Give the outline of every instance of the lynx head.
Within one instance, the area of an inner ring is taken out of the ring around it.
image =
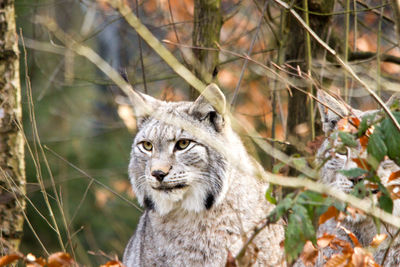
[[[338,135],[338,130],[337,123],[341,120],[341,116],[345,117],[350,115],[358,117],[359,121],[365,117],[370,116],[374,117],[379,116],[379,110],[374,110],[362,111],[352,108],[337,100],[325,92],[320,90],[317,96],[319,101],[326,104],[330,108],[337,112],[334,112],[323,105],[319,103],[319,109],[323,126],[323,129],[327,137],[317,152],[317,161],[322,164],[325,160],[326,161],[321,169],[320,174],[323,183],[330,184],[346,192],[350,192],[356,183],[360,181],[359,177],[347,177],[340,173],[339,170],[346,170],[358,167],[353,159],[366,159],[366,152],[359,143],[358,146],[350,148],[342,145],[342,143]],[[385,105],[390,106],[399,97],[395,93]],[[378,168],[378,173],[384,171],[383,167],[391,165],[386,163]]]
[[[351,114],[362,117],[363,113],[346,105],[324,91],[318,90],[317,97],[319,101],[318,106],[321,117],[323,131],[327,137],[319,149],[316,158],[318,164],[321,164],[326,161],[320,171],[320,176],[323,183],[331,185],[346,192],[350,192],[355,184],[356,180],[352,180],[337,171],[354,168],[358,166],[352,160],[353,157],[359,157],[359,148],[352,150],[346,148],[338,149],[337,148],[341,147],[341,142],[338,136],[338,129],[337,124],[342,118]]]
[[[225,117],[225,96],[215,84],[210,84],[194,102],[167,102],[158,100],[148,95],[140,94],[137,99],[133,101],[135,113],[137,120],[138,131],[133,143],[129,168],[129,174],[134,191],[141,205],[154,210],[163,216],[173,210],[180,209],[196,212],[209,209],[220,201],[227,189],[227,162],[223,156],[205,142],[194,136],[193,131],[187,131],[176,125],[175,120],[183,121],[196,131],[202,131],[207,133],[209,138],[222,141],[229,146],[228,136],[231,131],[228,121]],[[143,105],[150,107],[152,111],[150,115],[146,115],[143,111]]]

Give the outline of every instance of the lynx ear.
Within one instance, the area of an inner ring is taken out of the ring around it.
[[[146,121],[151,113],[159,106],[161,101],[158,100],[148,95],[134,91],[131,92],[133,93],[129,95],[129,98],[131,102],[135,115],[136,118],[137,128],[140,128],[144,121]]]
[[[337,123],[341,118],[338,114],[342,116],[348,116],[348,111],[345,105],[341,103],[333,97],[324,91],[318,89],[317,96],[318,100],[324,104],[318,103],[318,107],[321,117],[322,124],[324,133],[327,133],[334,129]],[[332,111],[333,109],[336,113]]]
[[[201,121],[208,119],[211,124],[218,133],[223,129],[224,123],[224,116],[226,109],[226,100],[224,95],[217,85],[212,83],[213,84],[208,85],[202,93],[194,102],[190,108],[189,113],[197,118]]]

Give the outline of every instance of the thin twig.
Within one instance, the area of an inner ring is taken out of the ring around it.
[[[93,181],[97,184],[103,187],[127,203],[134,207],[138,210],[142,212],[143,210],[135,204],[116,192],[116,191],[111,188],[90,175],[86,172],[67,160],[56,152],[45,145],[44,148],[50,152],[55,156],[70,166],[77,171],[82,174],[86,177]]]
[[[143,56],[142,41],[141,37],[139,35],[138,37],[138,41],[139,49],[140,59],[142,74],[144,88],[144,92],[147,94],[148,93],[146,79],[144,64]],[[136,0],[136,13],[139,20],[140,18],[140,12],[139,7],[138,0]]]
[[[268,0],[265,0],[264,6],[257,26],[256,31],[252,39],[249,49],[247,53],[247,57],[245,58],[239,78],[238,82],[234,91],[234,93],[231,102],[231,111],[233,111],[236,101],[239,91],[240,85],[244,75],[248,62],[248,58],[251,54],[255,44],[259,31],[261,27],[261,24],[263,20],[265,12],[269,2]]]
[[[34,157],[37,163],[35,166],[36,172],[36,177],[39,183],[43,197],[51,217],[53,224],[53,226],[56,230],[58,240],[62,250],[65,251],[65,246],[64,248],[62,237],[52,208],[50,204],[44,184],[41,172],[41,168],[39,162],[39,155],[37,149],[38,145],[40,148],[40,141],[39,136],[37,132],[36,121],[34,110],[33,102],[32,91],[29,74],[28,72],[27,55],[23,37],[21,28],[20,33],[24,53],[25,79],[27,89],[28,105],[30,120],[32,127],[33,136],[34,142]]]
[[[333,49],[320,38],[304,21],[299,14],[286,3],[281,0],[273,0],[277,3],[282,7],[288,10],[300,23],[320,45],[324,47],[328,52],[332,54],[344,69],[349,72],[350,75],[361,84],[376,101],[383,109],[388,115],[398,130],[400,131],[400,125],[390,110],[385,104],[382,100],[369,86],[369,85],[360,78],[349,65],[344,62],[336,52],[334,49]]]
[[[259,173],[261,178],[268,182],[288,187],[302,188],[311,190],[319,193],[328,195],[336,199],[346,203],[371,215],[378,218],[387,223],[396,227],[400,227],[400,217],[394,216],[377,207],[368,199],[359,199],[330,186],[315,182],[309,179],[288,177],[273,174],[265,171],[258,163],[254,162],[254,165],[259,167]],[[94,63],[99,68],[123,90],[131,97],[140,98],[138,94],[132,91],[132,89],[120,76],[114,69],[97,55],[94,51],[75,42],[72,38],[66,39],[66,35],[59,30],[54,22],[42,18],[39,21],[50,29],[58,36],[61,41],[72,44],[71,49]],[[243,164],[242,160],[238,158],[227,149],[226,145],[215,139],[209,138],[209,134],[205,131],[201,129],[194,129],[191,124],[179,117],[176,117],[171,114],[161,114],[156,112],[152,114],[155,118],[172,124],[185,130],[202,140],[221,153],[228,160],[240,168]],[[229,117],[235,125],[240,125],[249,135],[258,137],[252,140],[269,154],[273,151],[275,157],[277,152],[284,155],[283,162],[288,158],[283,152],[276,150],[272,150],[270,145],[260,139],[258,134],[252,126],[240,124],[235,118]],[[174,66],[179,75],[189,72],[191,78],[193,75],[187,69],[183,70],[184,67],[174,58],[178,65]],[[305,166],[302,170],[307,176],[317,178],[316,172]],[[187,77],[181,77],[190,80],[191,84],[202,89],[204,85],[199,81],[191,79]],[[69,165],[82,172],[80,169],[68,162]],[[144,110],[149,111],[148,107],[143,107]],[[123,10],[124,14],[128,16],[127,11]],[[226,117],[230,115],[227,111]],[[151,35],[150,39],[155,37]],[[165,56],[169,60],[169,56]]]

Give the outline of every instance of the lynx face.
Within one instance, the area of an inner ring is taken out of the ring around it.
[[[225,122],[223,116],[202,95],[194,102],[178,102],[170,103],[157,100],[151,97],[142,95],[146,102],[153,107],[154,116],[138,117],[138,132],[134,140],[129,168],[129,172],[134,191],[140,203],[146,207],[155,210],[162,215],[166,214],[175,209],[198,212],[210,208],[221,199],[226,188],[226,161],[218,152],[188,132],[171,123],[176,118],[182,119],[195,129],[201,129],[207,132],[213,138],[223,141]],[[159,120],[157,114],[168,118],[168,120]]]
[[[357,147],[351,148],[347,147],[340,149],[342,143],[338,135],[338,129],[337,124],[341,119],[341,117],[319,104],[319,108],[323,124],[323,129],[327,137],[318,151],[316,159],[320,164],[326,161],[320,171],[320,176],[323,183],[331,185],[347,193],[351,192],[356,184],[360,182],[368,183],[368,181],[359,177],[347,177],[338,171],[347,170],[359,167],[354,159],[367,160],[367,154],[366,150],[362,148],[359,143]],[[327,104],[343,116],[355,115],[361,120],[365,117],[379,112],[379,110],[372,110],[363,112],[355,109],[348,108],[321,90],[318,94],[319,100]],[[389,186],[396,185],[399,181],[389,181],[389,177],[391,173],[398,171],[400,167],[391,160],[388,159],[381,162],[377,170],[377,174],[384,186]],[[348,219],[358,221],[365,218],[365,216],[360,216]],[[400,204],[396,199],[394,213],[400,212],[397,208]]]

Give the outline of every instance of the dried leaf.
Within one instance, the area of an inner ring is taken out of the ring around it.
[[[364,135],[363,136],[359,138],[359,141],[363,149],[365,150],[368,144],[369,138],[368,136]]]
[[[368,172],[371,168],[371,167],[367,161],[366,159],[354,158],[352,158],[352,161],[356,163],[359,168],[368,170]]]
[[[123,265],[120,261],[114,260],[110,261],[109,261],[103,265],[99,266],[102,267],[125,267],[125,265]]]
[[[322,214],[319,218],[319,225],[323,224],[325,222],[331,218],[334,217],[336,218],[338,216],[339,212],[334,206],[330,206],[326,212]]]
[[[335,237],[336,239],[336,236],[334,235],[329,234],[325,233],[324,232],[323,236],[322,236],[317,239],[317,243],[319,248],[324,248],[328,246]]]
[[[350,206],[349,205],[346,209],[347,212],[354,218],[356,218],[357,214],[361,214],[361,215],[365,214],[364,212],[358,209],[354,208]]]
[[[326,263],[324,266],[325,267],[335,267],[344,266],[348,266],[349,263],[351,263],[351,258],[352,254],[334,254]]]
[[[74,264],[74,261],[68,253],[61,252],[57,252],[52,254],[48,257],[48,267],[65,267]]]
[[[29,267],[36,267],[45,266],[47,262],[46,261],[46,260],[40,257],[38,258],[31,253],[29,253],[25,258],[26,262],[26,266]]]
[[[395,172],[394,172],[389,176],[388,181],[389,182],[397,179],[400,178],[400,170]]]
[[[354,125],[354,126],[358,128],[360,124],[360,120],[356,117],[351,117],[349,118],[350,120]]]
[[[352,260],[351,262],[353,267],[364,267],[375,266],[379,266],[374,260],[372,254],[366,250],[362,248],[358,247],[356,247],[352,256]]]
[[[355,247],[361,247],[361,245],[358,240],[358,238],[354,235],[355,234],[346,228],[342,226],[339,227],[344,230],[347,235],[349,236],[353,243]]]
[[[355,133],[359,131],[350,123],[348,118],[343,118],[337,122],[338,129],[343,132],[350,133]]]
[[[308,240],[305,244],[302,252],[300,256],[305,266],[314,266],[315,263],[318,255],[318,251],[314,246],[311,241]]]
[[[378,234],[375,236],[370,244],[370,246],[375,247],[379,246],[387,237],[387,234],[381,233],[383,234]]]
[[[354,251],[351,243],[347,241],[340,239],[336,238],[334,239],[333,239],[329,245],[334,249],[338,249],[338,247],[341,247],[342,249],[342,253],[345,254],[352,254]]]
[[[10,264],[17,260],[23,258],[20,255],[16,254],[9,254],[11,255],[6,255],[0,258],[0,267],[3,266],[9,265]]]

